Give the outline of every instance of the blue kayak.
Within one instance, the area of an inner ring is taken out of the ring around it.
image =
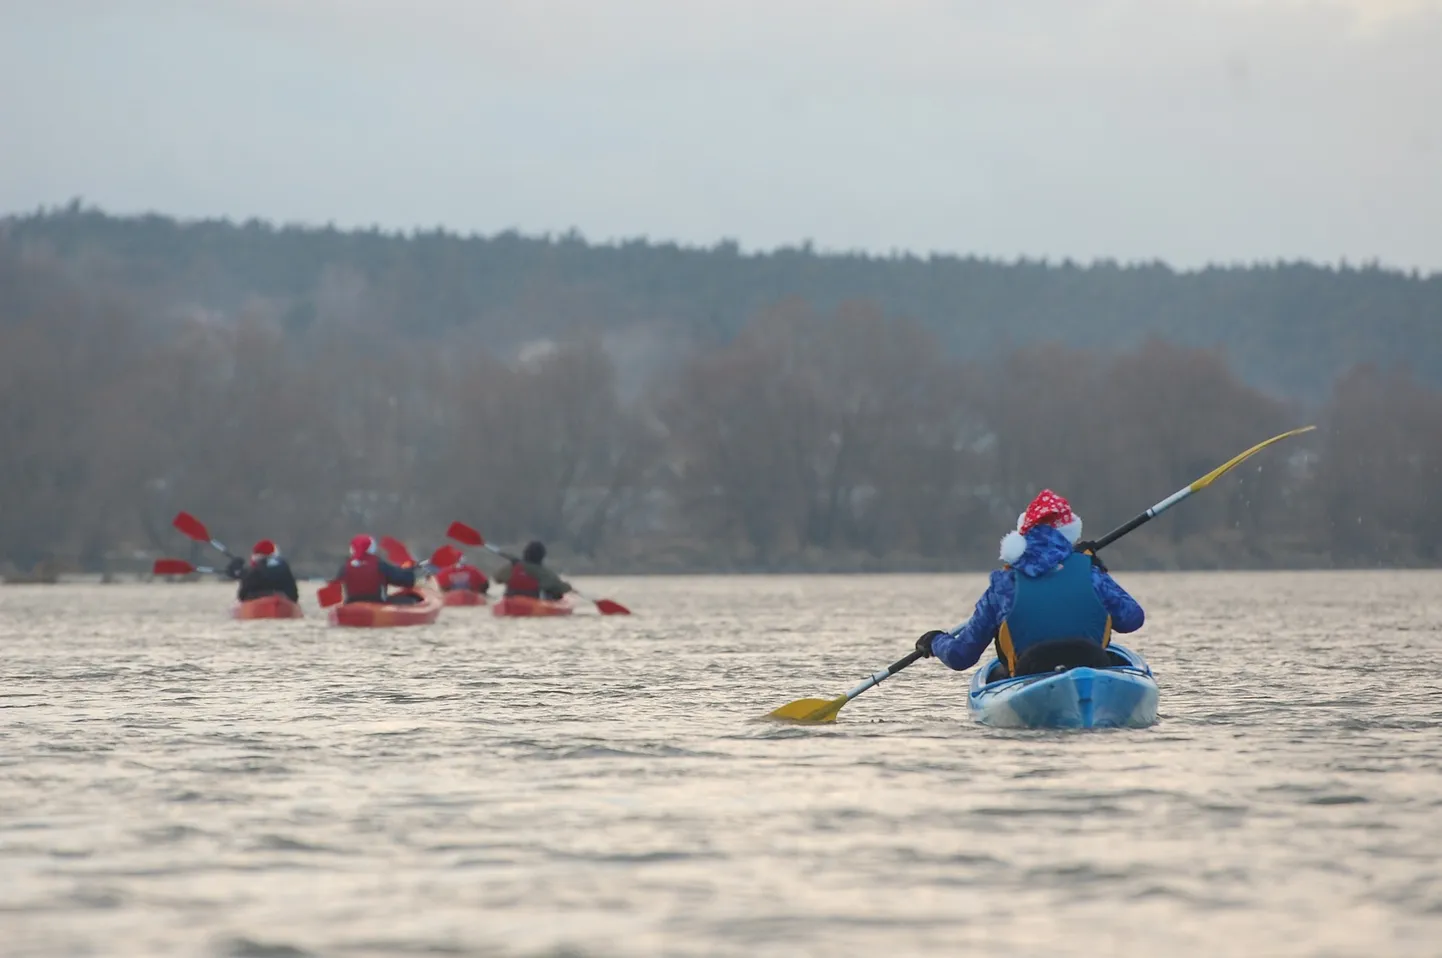
[[[1105,669],[1081,667],[1007,679],[1000,663],[993,658],[974,674],[969,691],[969,712],[981,724],[1005,728],[1080,728],[1145,727],[1157,722],[1159,691],[1148,664],[1141,655],[1113,642],[1107,649],[1116,665]]]

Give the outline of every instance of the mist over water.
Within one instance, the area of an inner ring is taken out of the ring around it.
[[[1148,625],[1127,643],[1147,655],[1162,685],[1162,722],[1152,730],[1075,733],[991,731],[967,719],[964,676],[923,661],[846,706],[834,728],[777,727],[754,719],[793,697],[837,694],[907,651],[918,633],[963,619],[984,583],[983,576],[613,578],[580,580],[582,591],[626,602],[635,616],[496,621],[485,609],[447,609],[438,625],[413,630],[328,629],[305,589],[306,621],[239,623],[226,619],[230,591],[217,585],[19,586],[0,589],[0,933],[5,956],[788,955],[836,954],[1437,956],[1442,935],[1442,573],[1131,574],[1116,573],[1148,609]]]

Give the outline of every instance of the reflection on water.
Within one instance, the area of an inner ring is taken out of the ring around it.
[[[238,623],[227,620],[228,591],[209,584],[0,588],[0,947],[6,955],[820,955],[825,954],[1439,956],[1442,939],[1442,573],[1119,575],[1148,608],[1149,625],[1130,643],[1148,655],[1162,685],[1162,723],[1151,730],[1072,733],[990,731],[968,723],[964,677],[924,661],[848,705],[834,728],[775,727],[752,719],[793,697],[837,694],[907,651],[920,632],[958,622],[984,583],[980,576],[595,579],[581,587],[628,603],[636,616],[497,621],[483,609],[448,609],[435,627],[392,630],[330,630],[307,596],[307,621]]]

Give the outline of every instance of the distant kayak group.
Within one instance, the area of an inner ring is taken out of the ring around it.
[[[485,548],[505,560],[505,565],[491,577],[452,545],[441,546],[430,558],[416,563],[404,545],[392,537],[354,536],[349,545],[349,557],[316,596],[332,625],[352,627],[394,627],[435,623],[444,607],[489,606],[497,617],[570,615],[574,608],[568,597],[581,594],[545,564],[546,548],[540,540],[528,543],[518,558],[493,547],[473,528],[457,521],[448,529],[448,536],[464,543]],[[153,572],[162,576],[215,572],[238,583],[234,617],[241,620],[303,618],[296,577],[274,541],[264,538],[253,545],[249,559],[233,555],[200,520],[183,511],[174,518],[174,526],[191,539],[212,546],[229,559],[225,567],[213,568],[167,558],[154,561]],[[602,615],[629,614],[629,610],[611,599],[591,600]],[[506,587],[502,597],[492,603],[489,596],[492,580]]]
[[[968,710],[981,724],[1014,728],[1143,728],[1158,722],[1159,687],[1143,656],[1113,640],[1113,635],[1135,633],[1146,621],[1143,607],[1112,576],[1098,554],[1105,547],[1209,485],[1235,466],[1276,442],[1311,430],[1310,425],[1261,442],[1147,509],[1100,539],[1082,540],[1082,521],[1066,498],[1047,488],[1036,495],[1001,541],[1000,562],[968,620],[952,630],[928,630],[917,639],[912,652],[835,699],[800,699],[772,711],[766,718],[802,724],[833,723],[843,705],[921,659],[934,657],[956,672],[974,667],[990,647],[995,656],[975,671],[968,690]],[[570,596],[586,598],[545,564],[546,550],[540,541],[529,542],[518,558],[489,545],[477,530],[456,521],[446,535],[461,544],[485,548],[506,561],[493,580],[506,586],[504,596],[490,603],[490,578],[450,544],[418,563],[396,539],[359,535],[350,540],[350,557],[317,595],[333,626],[386,627],[433,623],[447,605],[489,605],[498,616],[570,615]],[[239,582],[235,614],[239,619],[301,617],[296,579],[273,541],[256,542],[249,561],[234,556],[222,571],[170,559],[156,560],[157,574],[218,571]],[[230,555],[196,518],[181,512],[174,524],[186,535]],[[630,614],[628,609],[610,599],[590,600],[603,615]]]

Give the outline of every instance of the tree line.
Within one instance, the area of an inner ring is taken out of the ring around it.
[[[1357,362],[1407,363],[1427,382],[1442,383],[1442,274],[1419,275],[1368,264],[1333,266],[1282,262],[1178,271],[1162,263],[999,261],[953,256],[822,254],[806,246],[749,254],[730,241],[699,249],[642,240],[594,245],[575,233],[558,236],[460,236],[437,229],[407,233],[224,221],[181,222],[165,216],[117,217],[78,203],[0,220],[0,233],[30,255],[51,257],[85,285],[115,286],[149,298],[157,319],[183,314],[232,316],[262,307],[290,334],[304,334],[328,323],[396,328],[434,340],[456,332],[480,334],[499,355],[512,355],[534,338],[569,338],[583,331],[603,337],[628,390],[682,353],[730,343],[757,313],[792,297],[828,313],[854,300],[873,303],[888,315],[908,316],[931,331],[950,355],[971,359],[993,358],[1034,342],[1132,349],[1153,338],[1185,346],[1220,347],[1243,382],[1286,396],[1321,403],[1335,379]]]
[[[603,331],[578,329],[503,355],[476,327],[423,335],[404,325],[358,322],[338,312],[296,330],[280,305],[257,297],[228,316],[159,312],[152,291],[79,274],[64,258],[0,240],[0,566],[13,575],[41,567],[133,571],[188,547],[168,523],[179,508],[199,514],[237,548],[260,536],[275,538],[300,567],[329,572],[355,532],[389,533],[430,549],[452,518],[471,522],[500,544],[541,537],[569,571],[982,569],[994,563],[997,541],[1040,487],[1061,491],[1097,536],[1253,443],[1308,420],[1322,428],[1251,460],[1197,499],[1114,547],[1114,563],[1143,568],[1436,565],[1442,517],[1427,505],[1442,473],[1442,389],[1402,369],[1364,362],[1343,370],[1316,403],[1262,389],[1243,378],[1222,351],[1153,338],[1100,350],[1044,340],[978,359],[950,353],[936,330],[861,298],[827,307],[788,297],[756,310],[732,337],[695,345],[629,385]]]

